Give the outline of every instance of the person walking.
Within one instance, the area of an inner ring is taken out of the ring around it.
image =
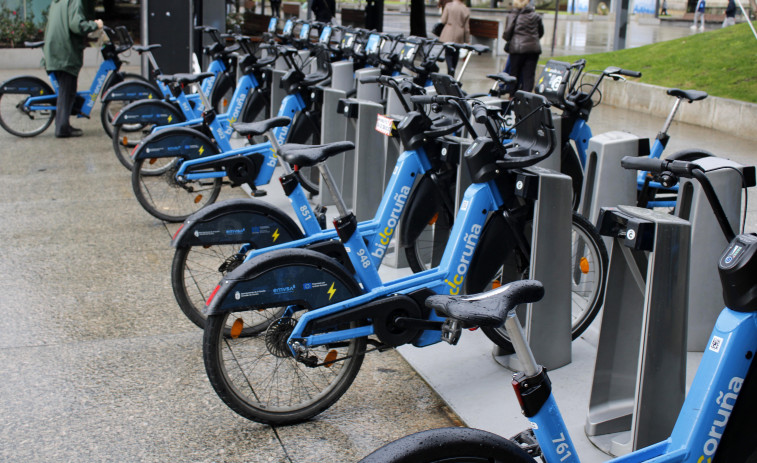
[[[698,29],[703,32],[705,25],[705,0],[698,0],[697,7],[696,5],[694,16],[694,21],[691,27],[692,31],[697,29],[697,23],[699,19],[702,22]]]
[[[660,15],[668,15],[667,8],[667,0],[662,0]]]
[[[82,136],[82,131],[71,126],[69,120],[72,110],[76,94],[78,75],[83,64],[83,51],[86,46],[87,34],[103,28],[103,21],[99,19],[93,20],[87,20],[87,12],[94,12],[93,0],[52,0],[48,13],[48,18],[44,36],[44,67],[48,73],[52,73],[58,84],[55,123],[55,136],[59,138]]]
[[[722,25],[723,29],[725,27],[734,25],[735,23],[736,6],[734,0],[729,0],[725,12],[725,16],[726,16]]]
[[[443,9],[441,18],[441,22],[444,26],[438,39],[443,42],[458,43],[468,43],[470,36],[470,12],[467,6],[460,0],[452,0],[443,5]],[[445,51],[445,59],[447,66],[447,73],[454,77],[459,58],[459,54]]]
[[[514,10],[507,16],[507,25],[502,37],[506,40],[505,50],[509,55],[508,59],[510,68],[509,74],[517,78],[517,90],[523,90],[529,93],[533,90],[537,63],[542,50],[540,42],[540,38],[545,34],[541,16],[535,12],[534,7],[529,4],[529,0],[514,0],[513,4]]]
[[[270,0],[271,9],[272,15],[273,16],[277,18],[280,16],[280,10],[281,0]]]

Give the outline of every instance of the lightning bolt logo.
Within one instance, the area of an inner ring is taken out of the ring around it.
[[[169,115],[167,121],[170,123],[172,120],[172,115]]]
[[[336,291],[335,287],[334,289],[335,282],[332,282],[332,284],[327,292],[328,292],[329,296],[329,300],[331,300]]]
[[[152,93],[149,93],[148,95],[148,99],[153,99],[153,97]],[[170,123],[170,118],[169,121]]]
[[[276,229],[272,235],[274,243],[277,240],[280,235],[279,233],[279,229]]]
[[[204,151],[204,146],[205,145],[201,146],[199,150],[199,154],[202,155]]]

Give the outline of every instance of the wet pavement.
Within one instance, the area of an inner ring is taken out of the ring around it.
[[[382,444],[412,432],[457,423],[455,415],[396,351],[369,354],[353,386],[334,406],[310,422],[290,427],[271,427],[250,422],[236,415],[219,400],[208,383],[201,358],[202,332],[184,318],[173,299],[169,276],[173,253],[169,238],[177,228],[152,218],[137,204],[131,189],[129,173],[115,160],[109,140],[103,133],[96,108],[92,119],[73,122],[86,133],[79,139],[55,140],[52,128],[36,138],[20,139],[0,130],[0,253],[4,264],[0,270],[0,400],[0,461],[163,461],[354,462]],[[684,124],[673,123],[670,151],[694,145],[754,165],[753,142]],[[638,135],[654,137],[663,120],[600,105],[590,120],[595,134],[611,130],[628,130]],[[511,392],[491,376],[476,378],[477,371],[457,370],[473,364],[468,354],[451,356],[442,346],[427,353],[445,356],[444,375],[458,377],[457,396],[485,390],[510,397]],[[499,57],[486,56],[474,58],[467,74],[466,89],[473,91],[488,86],[480,76],[503,68]],[[592,32],[599,21],[584,25],[564,22],[567,29],[585,27],[586,39],[573,30],[567,43],[579,44],[585,39],[584,50],[604,47],[601,33]],[[482,428],[498,417],[520,415],[512,409],[503,414],[496,404],[479,401],[473,422]],[[491,344],[478,342],[472,354],[479,361],[490,362]],[[752,200],[746,229],[755,230],[757,208]],[[0,81],[21,73],[41,75],[39,71],[0,71]],[[244,196],[243,192],[226,188],[221,198]],[[271,184],[269,200],[278,201],[273,194],[279,187]],[[455,395],[443,390],[446,401]],[[80,81],[89,82],[88,69]]]

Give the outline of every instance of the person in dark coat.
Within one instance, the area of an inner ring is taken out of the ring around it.
[[[99,19],[88,21],[86,13],[94,11],[90,2],[85,0],[53,0],[49,8],[48,17],[44,38],[45,42],[43,47],[44,57],[44,66],[48,73],[52,73],[58,83],[55,124],[56,122],[55,136],[61,138],[83,135],[82,131],[70,125],[69,120],[76,93],[78,75],[83,63],[83,51],[86,46],[87,34],[103,28],[103,21]]]
[[[510,74],[518,79],[517,89],[529,92],[533,91],[537,63],[542,50],[540,42],[540,38],[545,34],[541,15],[536,13],[533,6],[529,5],[529,0],[514,0],[513,5],[515,9],[508,15],[507,24],[503,37],[507,41],[506,49],[509,55]]]
[[[736,5],[734,0],[729,0],[727,7],[725,11],[725,18],[723,24],[722,22],[722,27],[730,26],[735,24]]]
[[[335,12],[336,8],[335,0],[312,0],[312,4],[311,8],[314,14],[316,21],[327,23],[331,22]]]

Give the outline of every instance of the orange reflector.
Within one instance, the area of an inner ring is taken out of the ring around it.
[[[503,284],[498,280],[494,280],[492,283],[492,288],[490,289],[495,289],[500,287]]]
[[[124,146],[128,146],[128,140],[126,136],[125,135],[122,139],[122,145]]]
[[[439,215],[439,213],[437,212],[428,223],[430,225],[434,225],[438,219]]]
[[[329,351],[324,360],[324,366],[325,366],[329,368],[333,365],[337,357],[337,352],[336,350],[333,350]]]
[[[228,99],[224,98],[223,101],[223,105],[224,107],[228,106]]]
[[[201,195],[197,195],[194,200],[194,203],[197,204],[201,201],[202,201],[203,195],[199,194]]]
[[[235,339],[239,337],[242,332],[243,326],[243,322],[241,318],[237,318],[234,322],[231,328],[230,334],[231,338]]]
[[[589,271],[589,263],[586,257],[581,257],[579,265],[580,265],[581,272],[586,275]]]
[[[150,165],[152,165],[156,163],[157,162],[157,158],[150,158],[148,162],[149,162]]]

